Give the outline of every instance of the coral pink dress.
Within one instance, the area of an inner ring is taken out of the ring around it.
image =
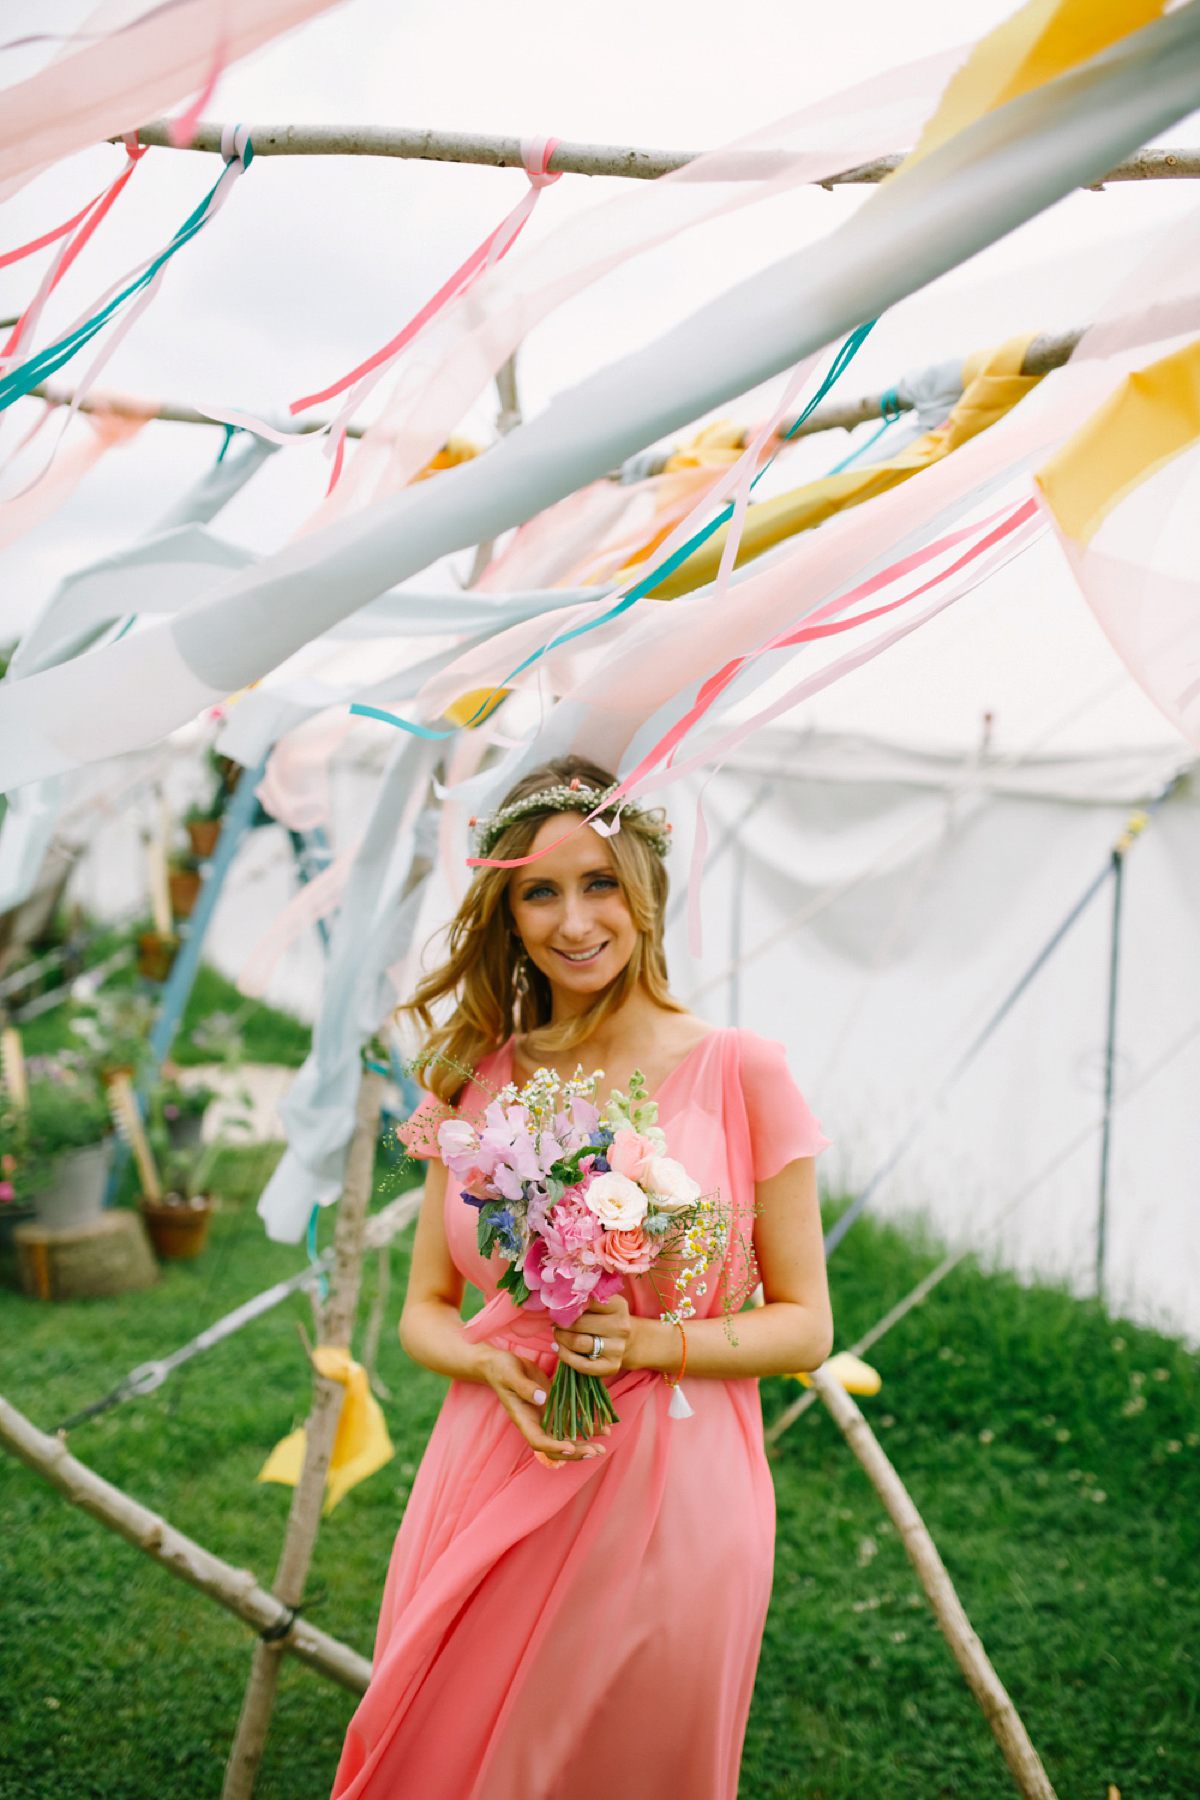
[[[693,1417],[669,1418],[670,1389],[658,1373],[633,1370],[609,1384],[618,1415],[603,1457],[554,1469],[538,1463],[488,1386],[452,1382],[412,1490],[389,1568],[378,1628],[373,1679],[349,1727],[334,1787],[335,1800],[735,1800],[743,1739],[772,1581],[775,1512],[756,1380],[684,1379]],[[781,1047],[742,1030],[712,1032],[671,1072],[656,1095],[669,1150],[707,1191],[719,1187],[749,1233],[755,1185],[827,1144],[790,1076]],[[490,1302],[465,1329],[553,1370],[552,1339],[543,1315],[518,1314],[495,1284],[504,1267],[477,1254],[475,1210],[448,1190],[444,1222],[454,1263]],[[481,1062],[458,1110],[474,1117],[512,1076],[510,1045]],[[710,1283],[696,1311],[719,1311],[725,1279],[736,1294],[750,1272],[743,1266]],[[657,1315],[660,1305],[645,1280],[628,1284],[632,1311]]]

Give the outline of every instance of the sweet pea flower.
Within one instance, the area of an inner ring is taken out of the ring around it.
[[[0,1202],[10,1202],[14,1200],[15,1196],[15,1190],[12,1183],[8,1180],[0,1181]]]
[[[474,1159],[478,1142],[474,1128],[470,1122],[455,1117],[444,1121],[438,1128],[438,1143],[443,1160],[449,1165],[452,1159],[468,1157]]]
[[[638,1226],[631,1229],[606,1232],[598,1251],[599,1258],[608,1271],[624,1276],[644,1275],[652,1266],[657,1253],[657,1245]]]
[[[645,1177],[645,1185],[653,1196],[657,1211],[669,1213],[681,1210],[695,1203],[701,1196],[702,1189],[686,1172],[679,1162],[670,1157],[656,1156],[652,1161]]]
[[[586,1206],[606,1230],[627,1230],[640,1226],[648,1207],[647,1195],[632,1180],[614,1170],[593,1177],[584,1194]]]
[[[655,1145],[629,1127],[621,1127],[614,1135],[612,1144],[606,1153],[610,1168],[632,1182],[640,1182],[657,1153]]]

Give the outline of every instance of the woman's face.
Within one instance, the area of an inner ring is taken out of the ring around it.
[[[568,1011],[579,1011],[621,974],[632,957],[638,931],[628,911],[608,842],[588,826],[571,831],[578,815],[560,814],[544,820],[530,849],[535,853],[556,845],[537,861],[512,873],[508,893],[514,927],[532,962],[551,982],[558,1003]]]

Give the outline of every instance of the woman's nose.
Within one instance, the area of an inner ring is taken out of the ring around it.
[[[568,892],[564,897],[564,902],[560,928],[565,935],[574,938],[584,938],[590,930],[590,921],[580,896]]]

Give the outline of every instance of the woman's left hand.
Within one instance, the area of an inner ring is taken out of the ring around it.
[[[555,1328],[554,1337],[564,1361],[580,1372],[604,1377],[617,1375],[622,1369],[632,1333],[633,1323],[626,1298],[619,1295],[605,1302],[593,1302],[571,1328]],[[595,1358],[591,1355],[595,1341],[603,1341],[603,1353]]]

